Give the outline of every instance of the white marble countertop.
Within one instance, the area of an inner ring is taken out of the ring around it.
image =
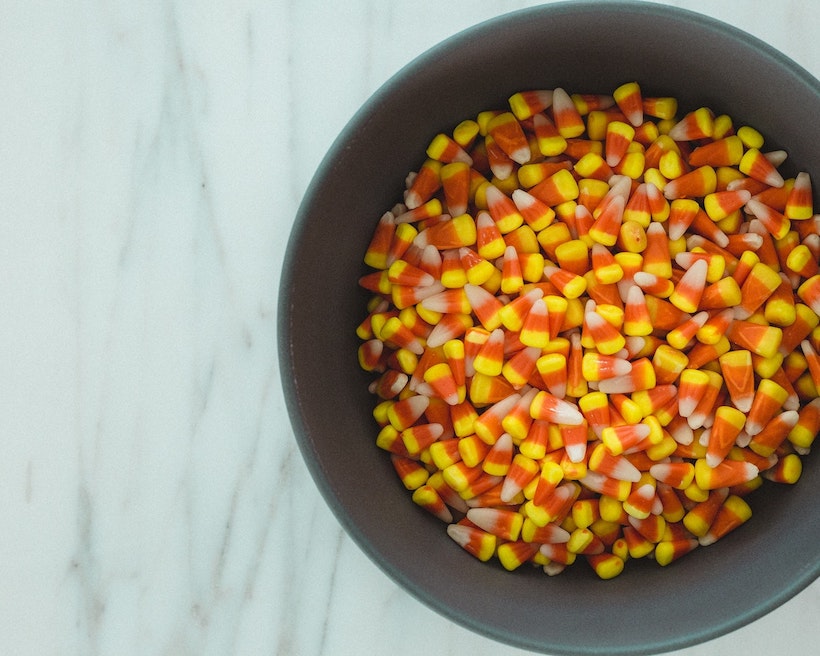
[[[454,32],[497,14],[535,4],[524,0],[407,1],[241,0],[139,2],[116,0],[18,2],[4,1],[0,26],[0,199],[0,438],[4,447],[0,459],[0,653],[12,655],[285,656],[524,654],[450,624],[396,586],[347,537],[316,490],[294,442],[280,389],[275,337],[277,292],[284,247],[301,196],[332,139],[371,93],[409,60]],[[735,24],[780,49],[814,74],[820,76],[820,13],[807,2],[683,0],[667,3],[696,10]],[[680,656],[809,653],[819,637],[820,580],[784,606],[732,635],[676,653]]]

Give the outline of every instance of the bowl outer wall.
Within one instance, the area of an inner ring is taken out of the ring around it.
[[[522,89],[563,87],[571,92],[608,93],[625,81],[638,80],[645,95],[678,97],[682,112],[705,105],[763,132],[767,149],[786,148],[790,156],[784,172],[807,171],[820,180],[820,124],[816,119],[820,85],[813,76],[755,37],[698,14],[647,3],[577,2],[524,10],[483,23],[444,42],[407,65],[371,97],[333,144],[308,189],[292,231],[280,286],[279,341],[282,379],[290,416],[302,454],[320,491],[346,531],[378,566],[417,598],[450,619],[490,638],[526,649],[555,654],[642,654],[679,649],[735,630],[790,599],[820,575],[820,525],[817,500],[820,492],[820,469],[816,452],[805,459],[804,475],[796,487],[768,484],[751,498],[753,520],[713,546],[700,549],[664,569],[649,561],[630,561],[621,576],[603,583],[582,563],[551,579],[536,571],[507,572],[469,557],[447,537],[442,524],[411,503],[384,453],[373,446],[377,429],[371,414],[374,402],[366,387],[371,378],[358,368],[356,327],[365,316],[366,295],[354,283],[366,270],[361,260],[379,216],[401,198],[405,176],[423,162],[423,149],[433,136],[484,109],[503,107],[510,94]]]

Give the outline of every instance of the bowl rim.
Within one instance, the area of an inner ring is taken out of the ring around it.
[[[806,565],[803,575],[786,584],[765,603],[735,615],[731,619],[703,628],[699,633],[677,636],[651,644],[631,645],[624,649],[587,646],[567,651],[566,646],[557,644],[534,644],[495,627],[487,626],[459,613],[436,598],[377,550],[342,504],[328,480],[311,433],[291,349],[293,332],[298,329],[289,319],[294,300],[289,293],[293,283],[293,266],[314,198],[313,182],[326,173],[350,136],[365,125],[382,98],[389,95],[394,87],[432,63],[443,54],[480,35],[492,32],[500,25],[534,16],[603,11],[631,12],[649,16],[661,16],[712,30],[756,49],[760,56],[771,60],[799,79],[820,97],[820,82],[808,71],[781,52],[760,39],[732,25],[694,11],[673,6],[634,0],[567,0],[507,12],[461,30],[422,53],[400,68],[363,103],[328,149],[303,197],[290,234],[281,272],[277,322],[280,374],[289,416],[297,443],[307,467],[321,494],[344,529],[357,545],[381,570],[423,604],[449,619],[485,637],[520,648],[552,653],[597,654],[640,654],[659,653],[698,644],[731,632],[767,614],[796,595],[820,577],[820,558]]]

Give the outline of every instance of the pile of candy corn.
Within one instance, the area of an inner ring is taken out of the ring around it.
[[[695,549],[712,544],[747,521],[752,513],[748,494],[762,485],[796,484],[820,425],[820,215],[814,214],[811,178],[805,171],[785,179],[780,171],[786,152],[766,149],[764,135],[704,106],[679,116],[676,98],[645,96],[637,82],[628,82],[609,95],[570,94],[562,88],[516,92],[503,108],[485,111],[430,139],[421,168],[409,174],[403,199],[378,221],[363,260],[370,270],[358,282],[371,293],[365,320],[358,326],[360,367],[372,374],[376,444],[387,452],[412,501],[442,520],[455,543],[483,562],[495,558],[510,571],[528,562],[552,575],[581,559],[603,580],[619,575],[630,558],[652,558],[663,567]]]

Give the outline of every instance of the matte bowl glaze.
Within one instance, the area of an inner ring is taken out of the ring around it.
[[[367,270],[361,261],[379,217],[401,198],[405,177],[423,162],[423,152],[433,136],[486,109],[504,107],[508,96],[521,89],[561,87],[577,93],[610,93],[621,83],[638,80],[645,96],[676,96],[680,114],[703,105],[763,132],[767,149],[786,148],[790,162],[781,169],[792,175],[803,169],[820,181],[820,83],[792,61],[744,32],[694,13],[646,3],[576,2],[523,10],[478,25],[440,44],[401,70],[362,107],[335,142],[314,177],[295,221],[284,266],[279,301],[279,342],[282,381],[296,438],[308,467],[326,501],[350,536],[384,572],[418,599],[450,619],[481,634],[521,648],[554,654],[642,654],[677,649],[725,634],[768,613],[810,584],[820,573],[820,465],[816,452],[804,460],[804,474],[796,487],[769,484],[749,499],[755,514],[748,523],[713,546],[698,549],[665,569],[646,559],[628,562],[624,573],[611,581],[601,581],[581,563],[552,578],[527,566],[512,573],[470,557],[448,537],[441,522],[413,504],[384,453],[373,444],[378,430],[371,414],[375,399],[366,391],[371,377],[358,368],[356,327],[364,317],[367,296],[356,283]]]

